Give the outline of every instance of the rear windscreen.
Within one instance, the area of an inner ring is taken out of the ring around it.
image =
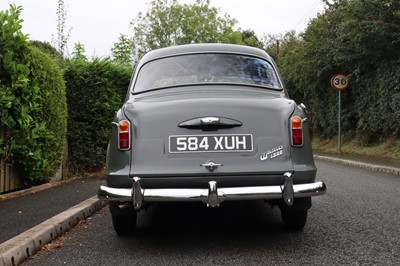
[[[139,71],[135,84],[133,93],[137,93],[155,89],[186,85],[211,83],[214,84],[240,84],[266,87],[267,88],[280,90],[282,87],[274,68],[268,61],[259,58],[241,55],[225,54],[190,54],[159,59],[146,63]]]

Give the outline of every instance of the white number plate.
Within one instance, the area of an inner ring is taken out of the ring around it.
[[[253,136],[250,134],[217,134],[213,135],[177,135],[169,137],[169,152],[172,153],[205,152],[249,152],[253,151]]]

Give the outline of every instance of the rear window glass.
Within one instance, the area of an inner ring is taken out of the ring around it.
[[[147,63],[139,70],[134,89],[134,93],[166,87],[185,85],[210,83],[217,84],[243,84],[261,86],[271,89],[275,89],[280,90],[282,86],[273,67],[268,61],[258,58],[248,56],[227,54],[192,54],[158,59]]]

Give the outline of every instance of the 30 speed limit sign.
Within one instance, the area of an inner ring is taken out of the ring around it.
[[[331,86],[336,90],[343,90],[349,87],[349,84],[347,76],[343,74],[337,74],[333,76],[331,80]]]

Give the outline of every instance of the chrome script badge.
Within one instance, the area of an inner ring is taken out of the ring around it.
[[[272,159],[282,155],[283,153],[283,145],[281,145],[279,146],[261,154],[260,156],[260,160],[263,161],[267,160],[268,159]]]

